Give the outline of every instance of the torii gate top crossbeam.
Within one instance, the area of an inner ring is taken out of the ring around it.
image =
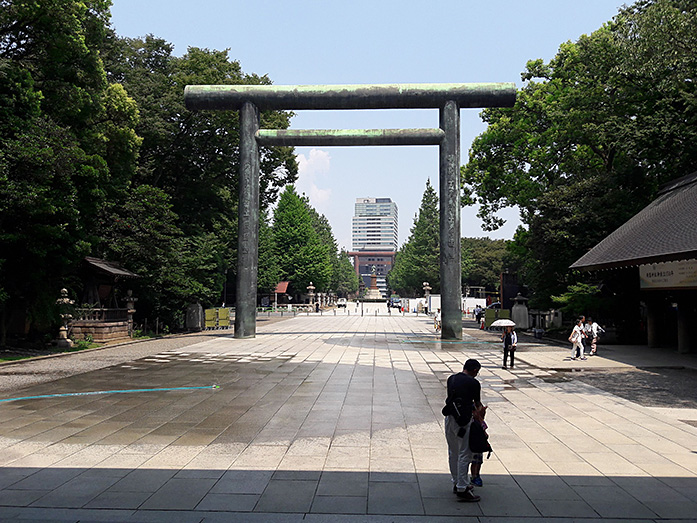
[[[238,110],[248,101],[262,110],[275,110],[279,109],[296,110],[371,109],[439,108],[449,101],[457,103],[460,108],[509,107],[515,103],[516,92],[515,83],[446,83],[440,84],[328,85],[288,85],[284,86],[264,85],[190,85],[185,87],[185,104],[189,110]]]

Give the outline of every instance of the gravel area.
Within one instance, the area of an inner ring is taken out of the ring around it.
[[[697,371],[689,368],[637,368],[632,370],[596,372],[591,371],[575,372],[566,379],[576,379],[605,391],[647,407],[689,408],[697,409],[697,389],[694,385],[697,379]]]

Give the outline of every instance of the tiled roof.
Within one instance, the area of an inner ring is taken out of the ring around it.
[[[85,257],[85,262],[92,267],[103,273],[120,278],[139,278],[140,276],[127,270],[122,267],[118,263],[92,257]]]
[[[278,293],[281,294],[286,293],[289,285],[289,281],[282,281],[277,284],[276,290],[275,288],[274,293]]]
[[[572,269],[593,270],[614,268],[695,258],[697,257],[697,172],[669,183],[663,187],[654,201],[594,247],[571,266]]]

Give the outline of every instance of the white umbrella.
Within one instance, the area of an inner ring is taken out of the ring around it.
[[[491,325],[493,327],[504,327],[515,326],[515,322],[511,320],[507,319],[499,319],[494,321]]]

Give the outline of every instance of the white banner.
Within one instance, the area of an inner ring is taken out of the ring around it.
[[[643,265],[639,265],[640,277],[640,289],[697,289],[697,260],[690,260]]]

